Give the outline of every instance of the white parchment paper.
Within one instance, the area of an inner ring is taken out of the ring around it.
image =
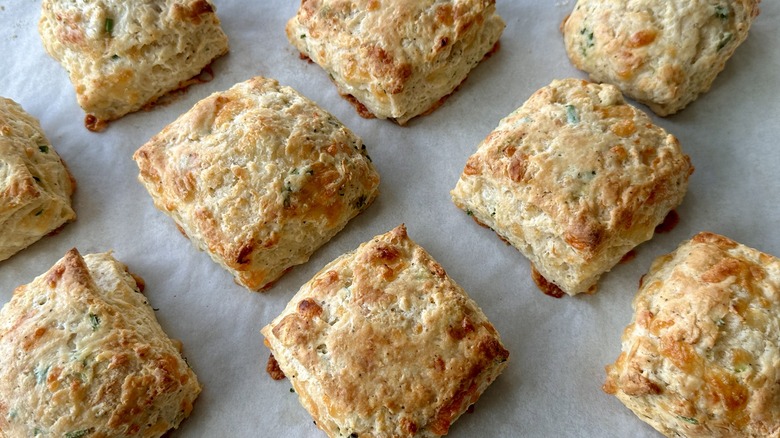
[[[630,305],[640,278],[655,257],[673,250],[680,242],[703,230],[717,232],[766,252],[780,255],[780,183],[778,179],[780,124],[780,30],[780,4],[766,0],[746,42],[739,48],[710,91],[678,115],[655,121],[677,136],[696,168],[675,229],[640,246],[635,259],[604,276],[597,295],[555,299],[542,295],[531,282],[528,261],[486,229],[478,226],[451,203],[449,195],[469,155],[500,120],[553,78],[584,77],[566,58],[558,26],[574,5],[574,1],[498,0],[498,10],[507,22],[500,51],[480,65],[457,92],[437,111],[401,127],[386,121],[361,119],[335,89],[319,66],[301,61],[286,39],[283,27],[300,3],[292,0],[216,0],[217,12],[230,39],[231,53],[214,63],[214,81],[193,87],[171,104],[124,117],[99,134],[87,131],[65,70],[44,52],[37,30],[41,2],[35,0],[0,0],[0,95],[14,99],[38,119],[79,183],[74,202],[79,218],[58,235],[46,238],[0,264],[0,305],[9,301],[14,288],[43,273],[72,246],[84,254],[110,250],[147,282],[146,292],[166,333],[183,341],[185,354],[205,387],[192,414],[171,437],[324,437],[290,391],[289,381],[272,381],[264,371],[268,354],[258,330],[276,316],[299,287],[330,260],[403,222],[413,239],[425,247],[481,306],[502,335],[511,355],[509,368],[450,430],[453,437],[650,437],[659,435],[603,391],[604,367],[618,356],[622,330],[632,317]],[[252,293],[234,284],[231,277],[177,232],[172,220],[153,208],[151,199],[136,179],[138,169],[130,157],[136,149],[201,98],[256,75],[270,76],[312,98],[362,137],[382,177],[379,199],[303,265],[296,267],[266,294]]]

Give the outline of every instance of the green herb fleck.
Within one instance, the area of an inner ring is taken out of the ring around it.
[[[729,17],[729,10],[728,6],[718,5],[716,6],[715,7],[715,16],[720,19],[723,20],[727,20]]]
[[[733,37],[732,33],[728,32],[726,32],[723,36],[717,47],[717,51],[719,51],[722,49],[731,41]]]
[[[698,420],[697,420],[694,418],[686,417],[682,416],[678,416],[676,417],[690,424],[697,425],[699,424]]]
[[[467,209],[466,212],[467,215],[469,216],[473,216],[473,211],[471,209]]]
[[[114,22],[112,18],[106,18],[105,23],[105,32],[110,35],[111,35],[114,26]]]
[[[356,199],[354,203],[354,207],[357,209],[361,209],[365,206],[367,201],[367,197],[365,195],[361,195]]]
[[[584,43],[581,47],[581,51],[583,56],[585,56],[587,49],[591,48],[595,45],[594,38],[594,33],[586,28],[581,28],[580,34],[584,36],[585,40]]]
[[[86,436],[90,434],[94,430],[90,429],[85,429],[74,431],[69,432],[65,434],[65,438],[81,438]]]
[[[39,145],[38,147],[40,151],[40,152],[44,153],[48,153],[49,149],[50,148],[46,145]]]
[[[43,434],[43,431],[37,427],[35,427],[33,433],[34,431],[34,436],[37,436]]]
[[[36,216],[40,216],[43,212],[43,210],[40,210],[36,212],[35,215]]]
[[[745,371],[748,369],[748,365],[746,364],[740,364],[742,365],[735,366],[734,371],[736,373],[740,373]]]
[[[299,170],[297,168],[293,168],[291,172],[289,172],[293,175],[297,175],[299,174]]]
[[[90,321],[93,331],[97,330],[100,324],[101,320],[99,316],[93,313],[89,313],[89,317]]]
[[[37,368],[34,370],[34,374],[36,378],[36,382],[37,384],[41,384],[45,382],[47,377],[50,366],[47,365],[45,368]]]
[[[291,393],[295,393],[295,392],[294,388],[290,388],[289,391]]]
[[[569,124],[575,124],[579,123],[579,118],[576,109],[573,105],[566,105],[566,110],[567,120]]]
[[[111,59],[115,61],[120,59],[120,56],[116,54],[115,54],[113,55],[112,55]]]
[[[290,208],[291,206],[291,201],[290,197],[293,190],[290,181],[286,181],[284,187],[282,191],[283,203],[284,208]]]
[[[306,37],[306,35],[305,34],[301,34],[300,37],[300,39],[305,39]]]

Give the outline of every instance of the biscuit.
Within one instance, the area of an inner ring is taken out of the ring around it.
[[[0,97],[0,261],[8,258],[46,235],[55,231],[68,222],[75,220],[76,215],[71,205],[71,197],[75,188],[75,182],[63,162],[46,137],[38,121],[23,110],[21,106],[12,100]]]
[[[303,405],[314,418],[316,425],[331,437],[368,436],[440,436],[447,433],[451,424],[472,404],[507,365],[509,353],[502,344],[497,332],[477,305],[428,253],[408,237],[403,224],[331,262],[302,287],[279,316],[261,330],[281,369],[290,380]]]
[[[683,243],[675,252],[657,258],[642,281],[633,302],[634,317],[622,335],[622,351],[614,364],[607,367],[606,392],[614,395],[644,421],[668,437],[775,437],[780,435],[780,393],[777,387],[780,371],[780,260],[716,234],[704,232]]]
[[[66,69],[75,89],[79,104],[87,114],[85,124],[90,130],[99,131],[105,128],[107,122],[147,106],[167,93],[199,81],[194,78],[215,59],[228,52],[228,39],[222,30],[213,4],[208,0],[128,0],[124,1],[108,0],[43,0],[39,32],[48,53]]]
[[[646,114],[627,104],[616,87],[572,79],[556,81],[534,93],[522,106],[503,119],[495,130],[483,140],[475,154],[470,157],[456,186],[451,193],[453,202],[476,220],[492,229],[526,256],[543,277],[570,295],[594,290],[599,276],[613,267],[634,247],[652,237],[655,228],[682,200],[687,188],[687,180],[693,169],[687,156],[683,154],[676,138],[653,124]]]
[[[711,87],[713,81],[737,48],[746,38],[752,22],[759,12],[759,0],[694,0],[675,5],[663,0],[579,0],[571,14],[561,25],[567,54],[577,68],[588,73],[593,81],[615,84],[628,96],[645,104],[658,115],[665,116],[678,112]]]
[[[196,376],[183,359],[179,350],[157,323],[154,311],[140,291],[138,283],[124,266],[107,253],[82,256],[73,248],[46,273],[15,290],[12,298],[0,312],[0,435],[10,437],[54,436],[61,437],[160,437],[190,414],[193,402],[201,390]]]
[[[213,94],[200,102],[140,148],[134,155],[140,170],[139,179],[151,194],[156,207],[172,217],[182,232],[215,261],[233,274],[237,282],[250,289],[265,289],[292,266],[306,262],[312,253],[342,229],[350,219],[366,208],[377,195],[379,178],[361,140],[334,117],[291,88],[281,86],[275,80],[257,77],[232,87],[228,91]]]
[[[354,103],[362,116],[394,119],[401,126],[413,117],[432,111],[465,80],[470,71],[485,57],[494,51],[505,24],[495,9],[495,0],[402,0],[378,2],[374,0],[303,0],[296,16],[289,20],[286,29],[288,39],[301,53],[319,65],[328,73],[342,95]]]

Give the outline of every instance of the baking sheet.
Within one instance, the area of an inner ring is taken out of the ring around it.
[[[401,127],[386,121],[361,119],[335,89],[319,66],[301,61],[284,36],[284,25],[300,3],[280,0],[217,1],[217,12],[230,39],[231,53],[214,63],[215,80],[194,87],[167,106],[126,116],[98,135],[87,131],[65,70],[44,52],[37,30],[41,2],[30,0],[0,0],[0,95],[14,99],[38,119],[79,183],[74,202],[79,219],[55,236],[44,239],[0,264],[0,304],[10,300],[12,290],[44,272],[72,246],[84,254],[109,250],[147,281],[146,292],[166,333],[183,341],[185,354],[205,387],[191,415],[171,437],[323,436],[291,391],[289,381],[272,381],[264,370],[268,354],[258,330],[279,313],[298,288],[330,260],[403,222],[413,239],[425,247],[482,307],[501,334],[511,354],[509,369],[485,392],[472,413],[463,415],[450,430],[451,437],[499,436],[558,437],[650,437],[659,435],[601,389],[605,375],[602,367],[618,357],[621,332],[631,317],[630,303],[642,275],[655,257],[671,251],[682,241],[703,230],[718,232],[760,250],[780,255],[780,187],[776,169],[780,161],[780,101],[777,97],[780,61],[777,1],[766,1],[747,41],[739,48],[710,91],[678,115],[655,121],[677,136],[696,168],[680,213],[679,226],[638,247],[636,259],[603,276],[597,295],[555,299],[542,295],[531,282],[528,261],[486,229],[478,226],[450,202],[449,195],[468,157],[501,118],[522,104],[532,92],[557,78],[586,76],[569,65],[557,26],[574,6],[574,1],[498,0],[498,10],[507,23],[499,52],[481,64],[457,92],[437,111]],[[154,209],[150,197],[136,180],[137,168],[130,155],[141,145],[203,97],[256,75],[266,75],[293,87],[331,112],[363,138],[382,178],[379,199],[306,263],[293,269],[266,294],[251,293],[233,283],[232,278],[178,233],[171,219]]]

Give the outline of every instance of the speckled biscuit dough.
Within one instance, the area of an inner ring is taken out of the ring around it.
[[[69,222],[75,220],[76,215],[71,205],[71,197],[75,188],[75,182],[61,159],[45,135],[38,121],[23,110],[21,106],[12,100],[0,97],[0,261],[6,259]]]
[[[453,92],[479,62],[494,50],[505,24],[495,11],[495,0],[303,0],[297,14],[288,23],[286,28],[288,39],[302,54],[321,66],[327,72],[342,94],[355,104],[361,115],[393,119],[402,125],[413,117],[432,111],[442,103],[444,98]]]
[[[711,87],[712,82],[739,45],[745,40],[752,22],[759,13],[758,0],[579,0],[572,13],[561,25],[568,56],[576,67],[590,74],[591,80],[615,84],[628,96],[645,104],[661,117],[673,114],[682,109]]]
[[[207,0],[43,0],[39,29],[45,49],[66,69],[74,86],[79,104],[87,114],[85,124],[90,130],[99,131],[105,128],[107,122],[144,107],[171,91],[197,81],[191,80],[215,59],[228,52],[228,39],[222,30],[213,4]]]
[[[655,228],[683,199],[693,167],[674,136],[654,125],[646,114],[627,104],[616,87],[572,79],[556,81],[534,93],[523,105],[501,121],[498,127],[480,144],[476,153],[469,158],[458,182],[451,194],[456,205],[482,224],[488,226],[528,257],[541,275],[569,295],[595,291],[598,277],[613,267],[631,249],[652,237]]]
[[[9,438],[41,436],[74,438],[89,437],[160,437],[188,416],[201,389],[196,376],[182,357],[179,349],[158,324],[153,310],[140,290],[139,284],[123,265],[107,253],[82,256],[74,248],[44,274],[15,290],[12,298],[0,312],[0,436]]]
[[[615,363],[607,367],[607,380],[603,390],[616,396],[640,418],[668,437],[780,437],[780,340],[780,260],[716,234],[704,232],[683,243],[675,252],[657,258],[642,281],[633,303],[634,317],[623,333],[621,353]]]
[[[446,434],[454,421],[470,406],[507,366],[509,353],[501,343],[498,333],[478,306],[427,252],[408,237],[402,225],[387,233],[379,236],[331,262],[299,290],[282,313],[261,330],[283,373],[289,378],[304,407],[311,413],[317,426],[331,437],[434,437]]]
[[[368,206],[378,194],[379,177],[361,140],[334,117],[291,88],[281,86],[274,80],[256,76],[223,92],[216,93],[201,101],[139,149],[134,156],[140,169],[139,179],[151,194],[156,207],[172,217],[183,233],[217,262],[234,275],[238,283],[255,290],[268,287],[292,266],[306,262],[314,251],[343,229],[347,222]]]

